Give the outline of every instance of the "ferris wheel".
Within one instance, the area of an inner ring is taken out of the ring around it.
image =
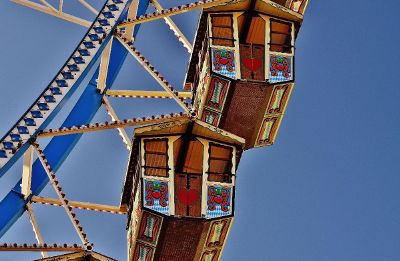
[[[164,125],[163,129],[175,128],[168,123],[192,121],[200,127],[202,135],[215,140],[220,139],[204,132],[211,129],[245,149],[273,144],[294,83],[294,42],[302,21],[307,1],[290,0],[286,1],[263,1],[264,6],[259,7],[258,14],[252,14],[253,20],[239,13],[243,8],[242,4],[246,1],[212,0],[187,3],[164,9],[157,0],[145,1],[109,0],[98,10],[87,1],[79,0],[76,4],[97,15],[93,23],[66,11],[67,2],[60,0],[55,5],[49,1],[12,0],[16,3],[88,29],[80,42],[56,75],[30,107],[0,140],[0,179],[21,157],[23,162],[22,177],[0,203],[0,237],[4,235],[26,211],[38,243],[0,243],[1,251],[32,251],[41,252],[43,258],[48,257],[48,252],[93,252],[93,245],[73,209],[78,209],[126,215],[132,215],[132,207],[124,193],[119,206],[73,201],[62,188],[62,183],[56,173],[84,134],[105,130],[117,130],[127,151],[133,152],[136,143],[132,141],[127,128],[134,127]],[[182,50],[190,60],[183,91],[177,86],[173,86],[140,51],[136,46],[142,25],[159,19],[164,21],[181,46]],[[242,79],[259,85],[266,79],[270,88],[259,92],[260,97],[268,96],[268,102],[260,102],[260,106],[267,109],[259,118],[248,118],[252,121],[259,121],[258,128],[247,132],[234,124],[235,116],[224,111],[240,110],[240,99],[235,100],[236,94],[227,95],[232,91],[230,80]],[[48,244],[44,240],[33,210],[33,204],[60,206],[64,209],[79,239],[79,244]],[[121,118],[111,100],[115,98],[130,98],[146,100],[148,104],[170,100],[175,102],[175,111],[169,111],[159,115],[145,114],[141,117]],[[115,89],[115,82],[126,57],[132,57],[157,84],[159,89]],[[195,39],[192,44],[170,17],[197,10],[201,11]],[[220,15],[232,11],[232,5],[236,10],[232,16],[232,39],[228,39],[225,32],[218,36],[223,27],[215,24],[227,22],[218,16],[203,12],[204,8]],[[248,30],[254,26],[270,30],[260,39],[257,32],[249,36],[239,45],[240,30]],[[69,100],[73,107],[59,126],[50,127]],[[49,182],[56,192],[57,198],[44,197],[39,194]],[[92,122],[98,110],[106,110],[111,120],[100,122]],[[210,71],[209,75],[200,68],[202,59],[216,61],[205,71]],[[202,41],[208,29],[212,34],[210,44],[205,47]],[[232,160],[236,167],[241,155],[241,149]],[[259,64],[257,59],[260,52],[268,57]],[[249,53],[249,58],[239,60],[239,50],[242,55]],[[282,35],[286,36],[282,43],[273,41]],[[233,59],[240,65],[232,66],[232,53],[237,59]],[[204,48],[212,50],[209,57],[203,52]],[[196,86],[212,86],[204,91]],[[132,250],[128,254],[132,259],[136,250]],[[83,83],[82,92],[74,94]],[[250,5],[256,5],[256,1],[247,1]],[[207,216],[209,212],[205,211],[198,214]],[[166,213],[175,215],[176,209]],[[206,99],[208,91],[213,94]],[[223,49],[215,47],[229,46]],[[259,23],[266,23],[263,28]]]

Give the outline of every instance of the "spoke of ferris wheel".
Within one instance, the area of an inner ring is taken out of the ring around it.
[[[97,88],[101,94],[102,93],[106,87],[106,84],[108,72],[108,66],[109,64],[112,45],[113,40],[112,38],[104,49],[101,55],[100,67],[99,72],[97,83]],[[128,11],[127,17],[130,18],[135,17],[137,13],[138,4],[139,0],[134,0],[130,5]],[[125,30],[124,37],[125,37],[131,41],[133,40],[133,33],[134,27],[132,27],[127,30]]]
[[[118,206],[112,206],[100,204],[85,202],[73,201],[69,201],[69,205],[74,208],[93,211],[110,213],[117,214],[125,214],[127,213],[127,209],[122,208]],[[49,198],[37,196],[32,196],[31,201],[31,202],[46,205],[58,206],[63,207],[62,202],[58,199]]]
[[[58,10],[51,6],[51,4],[49,8],[49,5],[36,3],[29,0],[10,0],[13,2],[36,10],[59,18],[68,21],[88,28],[91,24],[91,22],[73,15],[66,13],[63,12],[63,1],[61,0],[60,1],[59,9]]]
[[[98,11],[84,0],[79,0],[79,2],[89,10],[96,15],[98,14]]]
[[[121,43],[138,62],[147,70],[150,74],[173,98],[184,110],[185,112],[189,112],[190,111],[189,106],[185,101],[184,103],[184,98],[178,96],[178,92],[170,85],[168,81],[166,81],[164,77],[156,70],[155,69],[145,57],[139,52],[137,50],[133,45],[132,41],[128,42],[127,39],[125,39],[121,38],[121,35],[117,35],[116,37]]]
[[[133,90],[109,90],[111,89],[107,90],[105,94],[110,97],[125,98],[145,98],[165,99],[170,99],[174,98],[170,95],[170,93],[163,91],[155,91]],[[191,99],[192,97],[192,92],[178,92],[178,97],[181,97],[185,99]]]
[[[137,13],[139,5],[139,0],[133,0],[130,5],[128,10],[127,19],[132,19],[137,16]],[[128,41],[134,40],[133,38],[133,34],[135,27],[136,26],[133,26],[125,28],[125,32],[123,33],[124,37],[128,39]]]
[[[103,96],[103,102],[107,111],[107,112],[113,121],[119,121],[119,119],[115,111],[109,101],[107,97],[108,96]],[[116,129],[118,130],[120,137],[121,135],[122,140],[125,144],[129,152],[131,150],[132,144],[130,139],[127,133],[124,128],[119,127],[119,128]]]
[[[152,124],[164,124],[171,121],[178,122],[183,119],[188,119],[189,115],[185,113],[178,113],[174,114],[168,114],[160,115],[145,117],[141,117],[110,122],[96,123],[81,125],[77,126],[65,127],[57,129],[49,129],[41,131],[37,136],[39,138],[58,136],[91,132],[111,129],[128,127],[145,125]]]
[[[189,53],[192,53],[193,48],[191,44],[188,40],[180,30],[170,17],[164,17],[165,22],[168,26],[170,30],[174,33],[177,38],[179,42],[181,42],[183,46],[187,49]],[[157,0],[150,0],[150,1],[157,11],[160,12],[164,9],[162,7]]]
[[[234,1],[230,0],[208,0],[204,1],[200,1],[166,9],[159,10],[153,13],[147,14],[137,17],[134,19],[127,19],[117,26],[118,29],[130,26],[137,24],[148,22],[167,17],[179,14],[204,8],[207,8]]]
[[[38,244],[43,245],[44,243],[43,238],[41,233],[33,211],[33,209],[30,203],[28,203],[27,202],[26,207],[28,213],[29,219],[31,223],[35,237],[38,243]],[[47,252],[42,251],[41,254],[43,258],[49,257],[48,256]]]
[[[43,166],[45,171],[48,176],[50,181],[60,200],[67,214],[77,233],[82,242],[85,246],[87,250],[92,250],[92,245],[89,241],[86,234],[83,229],[83,228],[80,224],[79,220],[76,218],[76,214],[72,211],[72,207],[69,205],[69,201],[66,197],[61,187],[59,182],[56,177],[56,176],[51,167],[38,143],[33,142],[33,146],[35,149],[39,159]]]
[[[106,84],[108,72],[108,66],[109,64],[111,51],[113,39],[111,39],[106,46],[103,51],[101,55],[100,65],[99,69],[99,73],[97,81],[97,88],[101,94],[102,93],[106,87]]]
[[[53,251],[51,252],[81,252],[85,250],[84,246],[83,246],[76,244],[43,244],[28,244],[6,243],[0,243],[0,251],[27,251],[31,252],[35,251],[40,252],[46,251],[47,252]]]
[[[24,199],[26,200],[29,196],[31,193],[31,182],[32,172],[33,154],[34,150],[32,146],[30,146],[26,151],[24,154],[23,166],[22,177],[21,190],[21,194],[24,195]]]
[[[57,9],[56,9],[50,4],[46,1],[44,0],[40,0],[41,4],[42,3],[49,8],[55,12],[57,12]]]

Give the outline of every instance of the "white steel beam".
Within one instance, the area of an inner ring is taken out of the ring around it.
[[[98,14],[98,11],[84,0],[79,0],[79,2],[89,10],[96,15]]]
[[[58,10],[60,14],[63,12],[63,0],[60,0],[59,3],[59,10]]]
[[[178,121],[184,119],[188,119],[189,115],[185,113],[176,113],[174,114],[168,114],[160,115],[145,117],[141,117],[121,120],[117,121],[97,123],[88,124],[76,126],[66,127],[61,128],[57,129],[48,129],[43,131],[38,134],[38,138],[58,136],[74,134],[84,133],[111,129],[138,126],[168,122],[169,121]]]
[[[13,2],[30,8],[59,18],[79,25],[89,28],[91,24],[91,22],[81,18],[74,16],[73,15],[61,12],[58,10],[54,10],[48,6],[41,4],[36,3],[28,0],[10,0]]]
[[[117,28],[121,28],[129,26],[133,26],[134,24],[138,24],[148,22],[167,17],[195,10],[212,7],[232,1],[233,0],[206,0],[179,6],[167,9],[163,9],[163,10],[148,14],[143,15],[135,19],[127,20],[118,25]]]
[[[173,98],[173,96],[169,93],[165,91],[153,91],[133,90],[107,90],[105,95],[112,97],[133,98]],[[191,99],[192,97],[192,92],[178,92],[178,97],[181,97],[187,99]]]
[[[108,113],[113,121],[119,121],[119,119],[115,111],[111,105],[107,97],[108,96],[103,96],[103,101],[106,109]],[[129,152],[132,147],[132,143],[127,133],[124,128],[117,128],[120,135],[124,143],[125,143]]]
[[[44,0],[40,0],[41,4],[42,3],[49,8],[54,12],[57,12],[57,10],[50,4],[46,1]]]
[[[80,252],[86,250],[83,246],[75,244],[71,245],[72,244],[27,244],[7,243],[0,243],[0,251],[30,251],[28,252],[36,251],[40,251],[40,252],[44,251],[51,252],[49,251],[56,252]]]
[[[164,17],[165,22],[168,26],[170,30],[174,33],[177,38],[179,42],[181,42],[183,46],[187,49],[189,53],[192,53],[193,49],[192,45],[180,30],[170,17]],[[160,12],[164,9],[162,7],[157,0],[151,0],[151,2],[155,8],[158,12]]]
[[[127,19],[132,19],[136,17],[139,3],[139,0],[133,0],[130,5],[129,9],[128,10]],[[135,26],[131,26],[126,28],[125,27],[124,37],[130,41],[133,40],[133,34]]]
[[[31,145],[26,152],[24,154],[22,177],[21,192],[24,196],[26,200],[31,193],[31,183],[32,171],[33,153],[34,149]]]
[[[108,72],[108,68],[110,57],[112,45],[113,38],[111,38],[104,49],[101,55],[100,67],[99,72],[97,83],[97,88],[102,94],[106,87],[106,83]]]
[[[29,218],[30,221],[38,244],[43,245],[44,243],[43,238],[41,233],[35,216],[33,212],[33,209],[30,203],[28,202],[26,205],[27,210]],[[43,258],[49,257],[48,256],[47,252],[42,251],[41,254]]]
[[[69,205],[74,208],[101,212],[105,212],[117,214],[126,214],[127,210],[118,206],[113,206],[101,204],[98,204],[86,202],[73,201],[69,201]],[[58,199],[49,198],[36,196],[32,196],[31,200],[32,202],[41,204],[57,206],[62,206],[62,202]]]
[[[185,112],[189,112],[190,110],[188,106],[188,104],[183,101],[184,99],[180,97],[178,97],[178,93],[165,79],[150,63],[133,45],[133,42],[128,42],[127,39],[121,38],[123,36],[117,35],[116,37],[121,43],[129,52],[140,64],[140,65],[144,67],[155,80],[159,83],[162,88],[169,93],[178,104],[179,105],[183,108]]]
[[[69,205],[69,201],[66,197],[61,187],[59,182],[56,177],[56,176],[51,167],[38,143],[35,142],[32,144],[36,151],[39,159],[43,166],[45,171],[49,178],[50,182],[55,190],[63,206],[81,241],[85,246],[87,250],[92,250],[92,245],[89,241],[86,234],[81,226],[79,221],[76,217],[76,214],[72,211],[72,207]]]

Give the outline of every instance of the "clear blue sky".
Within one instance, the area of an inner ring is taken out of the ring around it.
[[[222,260],[321,261],[400,261],[400,177],[399,173],[400,115],[397,108],[400,95],[397,70],[399,59],[398,1],[324,1],[310,0],[302,27],[296,45],[296,84],[274,146],[247,151],[242,158],[238,171],[236,202],[236,218]],[[2,0],[0,4],[0,132],[1,136],[11,127],[51,80],[71,53],[85,32],[83,28]],[[70,199],[118,205],[128,155],[114,130],[85,135],[57,174],[64,189]],[[189,54],[177,43],[162,21],[144,25],[138,37],[137,46],[174,86],[181,88]],[[122,260],[126,260],[125,217],[108,214],[98,214],[76,211],[97,251]],[[79,242],[62,208],[34,205],[46,243]],[[121,118],[179,111],[178,107],[170,101],[111,100]],[[136,63],[132,58],[128,58],[113,88],[118,89],[149,88],[156,89],[157,85]],[[35,240],[26,214],[0,240],[4,242],[33,243]],[[4,196],[20,177],[22,162],[18,162],[0,181],[0,199]],[[189,39],[193,39],[198,13],[180,15],[174,19]],[[0,253],[0,261],[29,260],[41,257],[38,253]],[[95,121],[108,120],[103,109],[96,114]],[[48,185],[41,195],[56,197],[53,189]],[[178,2],[163,0],[164,6],[174,6]],[[104,1],[89,1],[99,7]],[[56,120],[51,126],[56,127],[60,120]],[[69,105],[60,116],[68,112]]]

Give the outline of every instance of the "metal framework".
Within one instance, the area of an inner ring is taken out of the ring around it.
[[[12,2],[23,5],[25,6],[47,14],[57,17],[76,24],[86,27],[90,26],[91,22],[84,19],[78,17],[74,15],[63,12],[64,1],[63,0],[59,0],[59,3],[57,8],[51,5],[51,4],[44,0],[40,0],[41,4],[28,0],[11,0]],[[80,3],[85,7],[92,12],[97,15],[98,13],[99,12],[84,0],[79,0]]]
[[[28,0],[10,0],[13,2],[90,29],[57,77],[47,88],[43,95],[37,99],[23,119],[32,114],[32,122],[18,122],[0,141],[0,178],[21,154],[24,158],[21,180],[0,203],[0,211],[7,210],[9,215],[0,217],[0,238],[22,214],[26,209],[38,244],[0,244],[0,251],[38,251],[46,258],[51,251],[64,252],[91,250],[93,246],[74,212],[74,208],[92,211],[126,215],[127,210],[118,206],[114,206],[69,200],[62,188],[55,173],[62,163],[63,158],[53,158],[52,151],[65,149],[67,155],[82,134],[102,130],[117,129],[128,150],[132,147],[131,140],[124,128],[165,122],[172,119],[177,121],[186,119],[191,113],[189,102],[192,97],[192,92],[178,92],[170,84],[133,45],[136,33],[135,24],[130,24],[113,34],[118,24],[125,20],[130,21],[144,14],[150,2],[159,13],[166,12],[157,1],[119,0],[108,0],[99,12],[85,0],[78,0],[80,4],[94,14],[99,14],[93,23],[75,15],[64,12],[65,1],[59,0],[57,7],[44,0],[39,3]],[[83,245],[46,244],[33,211],[33,204],[49,205],[63,207]],[[133,98],[172,99],[182,108],[184,112],[120,120],[107,97]],[[163,90],[158,91],[136,90],[110,90],[120,66],[127,54],[132,55],[147,72],[153,77]],[[68,98],[67,93],[75,90],[98,58],[101,64],[72,111],[59,129],[45,129],[48,124],[58,112],[60,102]],[[193,48],[191,44],[168,15],[162,17],[169,28],[187,51],[191,53]],[[93,113],[97,111],[102,104],[113,121],[100,123],[90,123]],[[37,196],[49,180],[59,198],[49,198]],[[183,8],[176,14],[213,5],[213,0],[201,5],[192,5],[188,8]],[[53,138],[44,149],[34,140],[47,137]],[[76,121],[76,115],[81,113],[83,108],[90,110]],[[90,108],[83,105],[91,100],[97,105]],[[55,143],[63,142],[61,147],[56,148]],[[63,138],[69,136],[74,138],[67,141]],[[34,151],[38,157],[35,162]],[[90,98],[94,92],[98,94]],[[18,205],[25,206],[20,209]],[[20,193],[22,198],[16,195]]]
[[[197,116],[191,107],[192,92],[178,92],[154,66],[135,48],[135,39],[141,24],[162,19],[188,53],[193,53],[193,46],[173,21],[171,16],[237,1],[238,0],[206,0],[164,9],[157,0],[107,0],[101,9],[97,10],[85,0],[78,0],[77,3],[97,16],[93,22],[86,20],[75,15],[64,12],[67,1],[58,0],[56,6],[45,0],[38,3],[30,0],[9,0],[15,3],[87,28],[88,31],[54,79],[34,102],[27,111],[5,135],[0,141],[0,179],[19,158],[23,156],[22,178],[10,191],[0,203],[0,238],[26,210],[38,244],[0,243],[0,251],[38,251],[46,258],[49,251],[66,252],[93,250],[93,246],[74,212],[74,208],[92,211],[126,215],[127,209],[115,206],[69,200],[57,179],[56,173],[83,134],[115,128],[129,151],[132,147],[132,141],[125,128],[161,123],[172,119],[177,122]],[[33,211],[33,203],[63,207],[72,225],[80,240],[80,244],[46,244]],[[182,112],[153,116],[133,118],[121,120],[115,111],[108,97],[127,98],[169,99],[179,105]],[[111,90],[123,62],[128,55],[133,57],[161,87],[159,91],[139,90]],[[86,77],[91,77],[89,82],[68,116],[59,128],[51,129],[47,128],[63,105]],[[112,121],[91,123],[95,114],[103,105]],[[49,198],[38,196],[49,181],[53,187],[59,198]],[[43,150],[38,142],[43,138],[52,138]],[[100,64],[94,74],[87,75],[98,60]],[[145,14],[149,4],[154,6],[156,12]],[[283,10],[300,19],[299,14],[283,8]],[[271,5],[277,5],[270,1],[264,1]]]

